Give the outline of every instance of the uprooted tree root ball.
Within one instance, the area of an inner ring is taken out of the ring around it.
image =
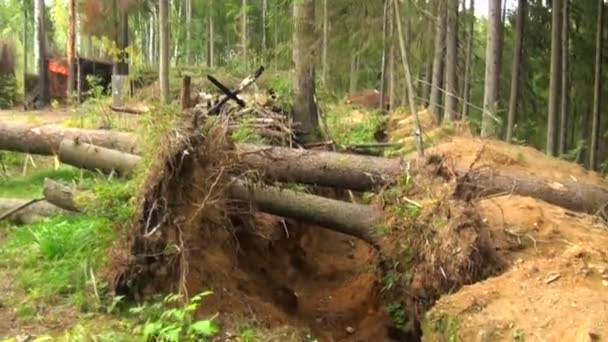
[[[391,213],[387,230],[379,241],[383,255],[380,259],[377,250],[359,239],[315,226],[256,212],[249,204],[231,199],[228,190],[234,177],[262,178],[241,166],[224,126],[219,124],[205,135],[172,132],[169,150],[154,163],[140,198],[137,213],[125,238],[113,254],[109,276],[116,294],[134,300],[142,300],[157,293],[178,292],[191,295],[209,289],[215,291],[202,309],[206,313],[222,312],[224,317],[246,317],[275,326],[285,324],[309,326],[322,340],[379,339],[419,339],[422,316],[440,296],[496,273],[502,266],[494,250],[484,224],[472,203],[452,198],[453,184],[445,185],[452,179],[439,158],[434,158],[417,173],[381,194],[386,212]],[[438,195],[419,212],[401,198],[409,195],[422,200],[430,198],[429,191]]]

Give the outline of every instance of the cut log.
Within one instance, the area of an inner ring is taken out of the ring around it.
[[[250,167],[256,169],[264,171],[269,178],[284,182],[292,182],[342,188],[360,191],[366,191],[385,184],[399,177],[404,170],[402,162],[398,159],[394,159],[338,153],[323,151],[299,150],[279,147],[266,147],[247,144],[237,144],[236,148],[241,160]]]
[[[237,180],[230,186],[230,193],[232,197],[239,200],[251,202],[259,211],[280,216],[287,217],[322,226],[341,233],[356,237],[375,246],[376,238],[376,229],[384,220],[383,212],[366,205],[349,203],[271,186],[265,186],[261,187],[245,183],[244,181]]]
[[[72,190],[68,187],[60,183],[48,178],[45,178],[43,188],[43,193],[46,201],[60,208],[71,211],[79,212],[81,211],[75,203],[73,194]]]
[[[472,170],[468,172],[461,172],[464,176],[460,177],[455,193],[457,197],[468,199],[479,196],[489,196],[504,193],[536,198],[563,208],[579,212],[584,212],[595,215],[600,213],[608,219],[603,211],[608,204],[608,189],[592,184],[573,181],[557,182],[511,170],[507,171],[485,170]]]
[[[27,123],[12,122],[0,121],[0,149],[34,154],[47,155],[52,155],[57,153],[61,141],[65,139],[72,139],[88,143],[107,148],[114,149],[130,153],[137,153],[136,143],[136,139],[134,135],[129,133],[115,132],[103,130],[97,130],[66,128],[56,125],[38,125]]]
[[[65,211],[58,207],[46,201],[40,201],[24,207],[8,216],[7,219],[13,223],[22,224],[28,224],[36,222],[44,218],[64,213]],[[0,215],[1,215],[24,205],[33,200],[29,199],[18,199],[0,198]]]
[[[65,163],[82,168],[92,170],[98,170],[104,173],[110,173],[115,172],[122,176],[130,175],[141,159],[139,156],[122,152],[68,139],[64,139],[60,144],[58,156],[60,160]]]

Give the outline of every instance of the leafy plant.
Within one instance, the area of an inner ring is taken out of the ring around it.
[[[195,320],[194,316],[198,309],[204,297],[211,296],[212,292],[208,291],[199,294],[195,296],[182,306],[175,305],[184,298],[180,295],[173,294],[166,296],[161,303],[149,305],[145,304],[131,309],[130,313],[145,319],[145,323],[135,326],[134,333],[142,334],[147,341],[174,342],[185,340],[190,340],[205,341],[219,333],[219,327],[215,321],[217,314],[208,319],[200,320]]]

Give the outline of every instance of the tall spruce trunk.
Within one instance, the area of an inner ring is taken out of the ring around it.
[[[46,52],[46,40],[45,15],[45,5],[44,0],[36,0],[36,15],[37,31],[36,29],[37,38],[38,61],[37,61],[39,80],[39,89],[40,95],[38,100],[40,106],[44,106],[48,104],[48,82],[47,75]]]
[[[521,79],[523,40],[525,28],[525,22],[527,14],[527,0],[519,0],[518,10],[517,14],[516,23],[515,44],[513,54],[511,84],[506,138],[506,142],[511,143],[513,136],[513,132],[519,100]]]
[[[499,75],[500,70],[499,59],[501,45],[499,41],[500,37],[501,15],[501,0],[489,0],[489,10],[486,55],[485,82],[484,87],[484,96],[482,120],[481,135],[483,137],[495,136],[496,132],[498,101]]]
[[[458,85],[457,73],[458,57],[458,23],[457,21],[459,0],[448,0],[448,5],[446,43],[446,81],[445,112],[444,121],[448,122],[452,121],[458,117],[457,101]]]
[[[168,0],[159,0],[159,31],[160,41],[159,52],[160,60],[159,67],[160,89],[162,101],[165,103],[170,103],[169,92],[169,30],[168,19],[169,5]]]
[[[328,11],[328,0],[323,0],[323,31],[322,54],[322,72],[321,81],[324,86],[327,86],[327,81],[329,69],[328,60],[328,43],[329,35],[328,37],[329,32]]]
[[[562,27],[561,45],[562,61],[561,69],[562,79],[561,86],[560,119],[559,142],[559,147],[558,151],[559,155],[565,154],[568,147],[568,126],[570,119],[569,110],[570,112],[570,101],[569,52],[569,20],[570,16],[569,11],[569,0],[563,0]]]
[[[207,61],[208,67],[213,68],[215,65],[215,31],[213,14],[214,2],[213,0],[209,0],[209,7],[207,16],[208,24],[208,40]]]
[[[598,143],[600,131],[600,121],[602,85],[602,55],[603,43],[603,33],[605,10],[603,0],[598,0],[598,8],[597,23],[596,40],[595,69],[594,94],[591,134],[591,141],[589,155],[589,168],[594,171],[597,167]]]
[[[433,72],[430,98],[429,103],[429,109],[439,123],[441,116],[440,102],[441,104],[443,71],[445,52],[445,42],[447,21],[446,10],[446,5],[444,0],[439,0],[437,8],[437,19],[435,25],[435,42],[433,64]]]
[[[192,10],[193,12],[192,4],[192,0],[186,0],[185,4],[186,20],[186,28],[185,26],[186,34],[186,43],[185,41],[186,49],[186,62],[189,64],[193,63],[192,57],[191,54],[191,49],[190,44],[191,46],[192,16]]]
[[[469,9],[469,13],[470,17],[468,22],[466,50],[465,55],[465,69],[463,89],[463,93],[462,100],[463,98],[462,109],[462,117],[465,118],[468,116],[468,111],[470,95],[470,82],[472,66],[472,57],[474,37],[475,33],[474,31],[476,18],[475,17],[475,0],[470,0]]]
[[[241,11],[241,45],[242,61],[244,65],[248,65],[248,34],[247,29],[248,31],[247,22],[247,0],[242,0]]]
[[[76,29],[76,7],[75,0],[68,0],[68,23],[67,46],[66,53],[67,57],[68,67],[67,92],[67,97],[69,101],[74,91],[75,87],[75,72],[76,74],[75,65],[75,57]]]
[[[294,89],[295,93],[293,117],[295,121],[300,123],[298,129],[301,140],[306,142],[316,140],[318,131],[318,115],[315,97],[315,66],[316,44],[317,36],[315,28],[315,0],[295,0],[293,7],[294,15],[293,56],[295,68]]]
[[[383,110],[387,107],[388,99],[388,94],[389,66],[390,50],[392,42],[391,25],[392,27],[392,10],[391,12],[392,5],[391,0],[386,0],[384,4],[383,23],[383,43],[382,64],[381,69],[380,92],[379,110]]]
[[[552,24],[550,80],[549,98],[548,109],[546,149],[548,154],[553,156],[557,155],[557,142],[558,120],[561,74],[561,24],[562,0],[553,0],[552,6]]]

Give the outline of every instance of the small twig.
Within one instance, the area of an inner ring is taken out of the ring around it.
[[[6,212],[0,216],[0,221],[4,220],[5,219],[13,214],[30,206],[36,203],[44,200],[46,198],[36,198],[38,199],[33,199],[25,203],[18,206],[17,207]]]
[[[479,161],[484,151],[487,144],[487,142],[484,142],[484,143],[476,155],[473,161],[470,165],[468,169],[469,171],[473,169],[474,165]]]

